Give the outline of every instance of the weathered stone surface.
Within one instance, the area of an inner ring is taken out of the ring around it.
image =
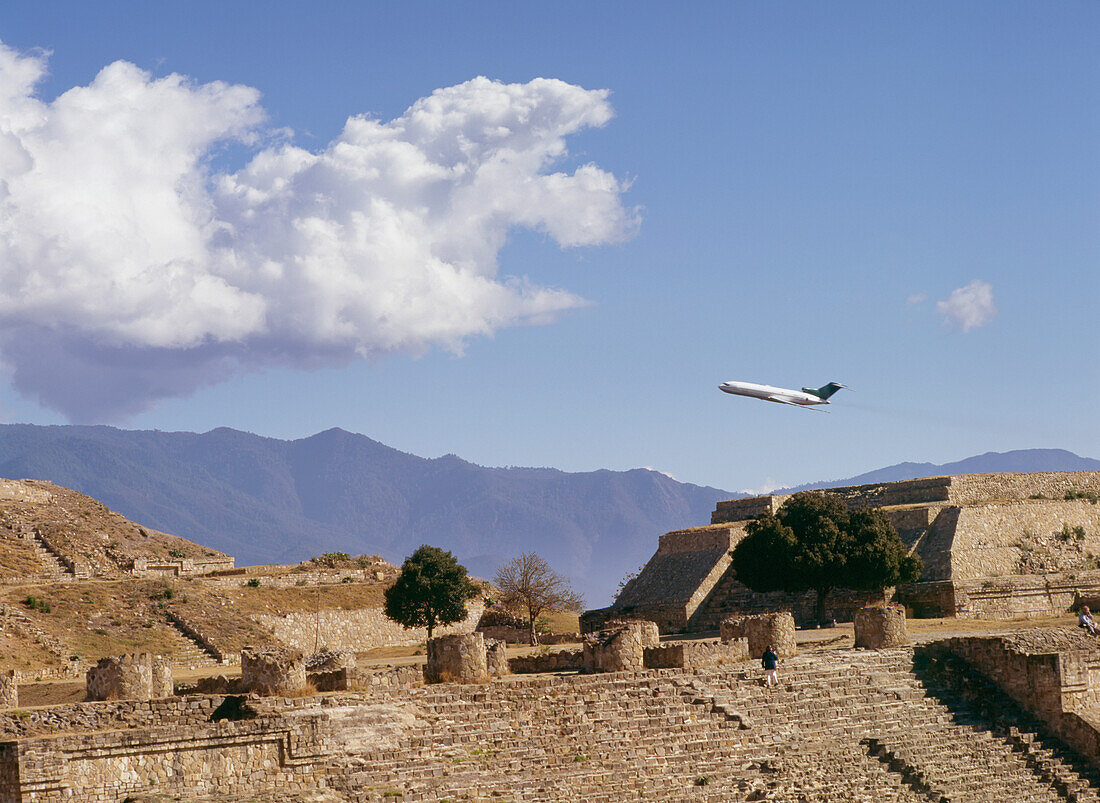
[[[152,658],[151,669],[151,682],[150,693],[152,700],[174,696],[174,685],[172,671],[169,660],[160,656]]]
[[[780,657],[789,657],[797,654],[797,645],[795,635],[795,626],[793,616],[787,612],[729,617],[721,623],[721,639],[726,642],[743,638],[747,640],[749,657],[759,659],[770,644]]]
[[[281,694],[297,692],[307,687],[307,680],[304,656],[299,651],[291,649],[245,647],[241,653],[242,685],[245,689],[262,694]]]
[[[1065,611],[1078,591],[1083,596],[1100,594],[1095,555],[1100,554],[1100,471],[956,475],[821,490],[851,507],[880,507],[907,545],[923,560],[921,581],[886,590],[883,596],[841,589],[834,590],[826,599],[826,618],[850,622],[862,606],[893,601],[913,609],[914,615],[995,618],[1048,615]],[[581,616],[582,631],[593,632],[604,628],[606,620],[626,616],[658,621],[663,633],[717,630],[723,617],[789,609],[798,623],[814,619],[815,594],[754,593],[739,583],[730,563],[730,553],[744,537],[747,523],[764,511],[776,512],[789,496],[777,494],[718,502],[711,525],[667,533],[660,538],[658,550],[609,608],[586,612]]]
[[[427,663],[425,669],[425,680],[430,683],[452,682],[467,683],[480,683],[488,680],[488,672],[485,641],[481,633],[453,634],[430,639],[427,644]]]
[[[620,621],[611,623],[609,628],[587,637],[583,645],[585,670],[589,672],[637,671],[644,668],[644,650],[648,647],[656,647],[659,643],[659,635],[656,623],[645,621]]]
[[[647,647],[644,651],[644,666],[649,669],[667,668],[690,669],[702,667],[726,665],[748,660],[749,656],[747,639],[736,638],[725,642],[718,639],[698,639],[666,642],[656,647]]]
[[[854,621],[854,646],[876,649],[904,646],[909,644],[909,638],[907,634],[904,609],[899,606],[867,606],[857,612]]]
[[[310,656],[306,661],[307,672],[330,672],[342,669],[352,669],[356,667],[356,657],[354,652],[346,650],[340,651],[333,651],[329,650]]]
[[[9,669],[7,670],[0,670],[0,709],[18,707],[18,698],[16,676],[15,670]]]
[[[114,657],[105,657],[86,672],[86,685],[87,699],[100,701],[125,699],[148,700],[153,698],[153,658],[148,652]]]
[[[486,642],[486,656],[487,668],[490,675],[497,676],[508,674],[510,670],[506,653],[506,645],[505,641],[492,639]]]

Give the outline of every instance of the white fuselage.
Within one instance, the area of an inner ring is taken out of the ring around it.
[[[718,386],[721,390],[728,393],[781,403],[803,406],[829,404],[827,400],[823,399],[816,395],[802,391],[752,383],[735,381],[728,381]]]

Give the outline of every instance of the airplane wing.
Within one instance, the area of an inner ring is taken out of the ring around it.
[[[827,413],[828,411],[817,408],[818,407],[804,405],[795,403],[776,395],[771,395],[766,397],[766,400],[785,404],[809,411],[813,411]]]

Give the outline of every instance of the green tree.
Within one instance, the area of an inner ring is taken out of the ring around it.
[[[908,554],[905,546],[884,514],[878,509],[849,510],[838,497],[816,492],[803,492],[793,496],[773,515],[769,510],[748,524],[746,536],[733,551],[732,561],[738,580],[754,591],[816,592],[815,616],[819,622],[825,620],[825,601],[830,591],[836,588],[873,591],[918,579],[923,568],[919,557]]]
[[[493,583],[499,591],[501,605],[507,610],[521,613],[528,621],[530,644],[537,645],[536,621],[543,612],[581,611],[584,605],[583,598],[573,590],[568,580],[555,573],[545,559],[534,553],[524,553],[498,569]]]
[[[426,627],[430,639],[435,628],[463,620],[467,615],[465,602],[481,593],[479,587],[469,579],[466,568],[459,564],[451,553],[436,547],[423,545],[404,561],[400,574],[394,584],[384,591],[384,611],[387,617],[406,628]]]

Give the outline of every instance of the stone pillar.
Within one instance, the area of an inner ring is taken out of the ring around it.
[[[105,657],[86,672],[86,685],[87,699],[93,701],[124,699],[149,700],[153,698],[153,664],[151,655],[146,653],[113,657]]]
[[[14,669],[0,670],[0,709],[13,708],[18,707],[18,696],[16,678]]]
[[[307,687],[305,660],[301,652],[294,649],[245,647],[241,652],[242,686],[249,691],[253,691],[261,694],[274,695],[298,692]]]
[[[156,656],[152,661],[151,672],[151,697],[155,700],[174,696],[174,685],[171,667],[168,660],[160,656]]]
[[[509,666],[506,654],[506,643],[502,640],[497,640],[493,639],[486,642],[486,654],[487,668],[490,675],[497,676],[509,674]]]
[[[425,678],[428,683],[454,682],[463,683],[480,683],[488,680],[486,648],[483,635],[477,632],[469,634],[455,634],[436,637],[427,642],[427,664],[425,668]]]
[[[795,637],[795,626],[792,614],[788,612],[728,617],[720,623],[720,632],[722,641],[727,642],[739,638],[747,639],[750,658],[760,658],[770,644],[779,657],[789,657],[797,654],[797,645]]]
[[[861,608],[854,617],[854,642],[856,647],[864,647],[874,649],[887,648],[908,645],[909,641],[906,628],[904,607],[888,605],[890,606],[873,605]]]
[[[587,638],[584,643],[584,665],[587,672],[638,671],[644,669],[644,652],[647,647],[655,647],[659,645],[659,631],[655,622],[636,620],[608,623],[614,625]]]

